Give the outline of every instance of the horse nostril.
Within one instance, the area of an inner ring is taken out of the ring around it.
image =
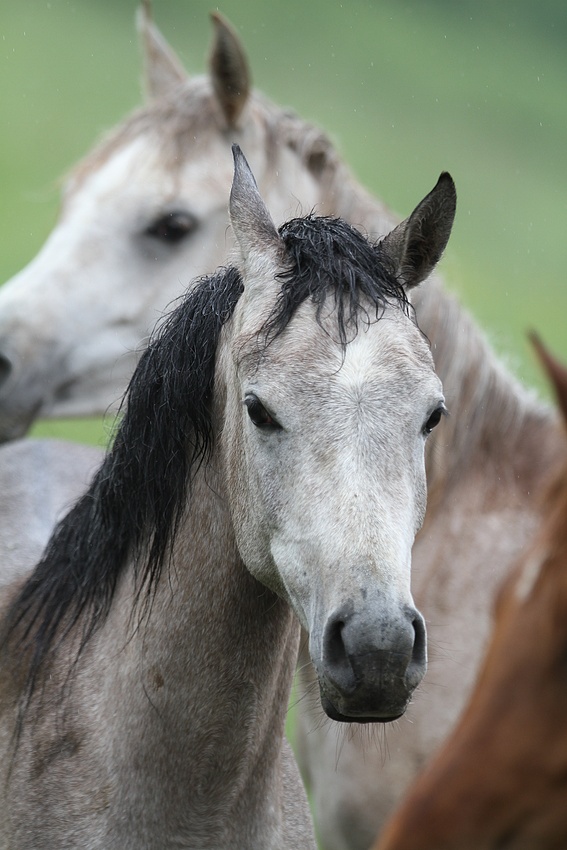
[[[423,677],[427,664],[427,637],[425,624],[421,615],[417,611],[412,619],[412,623],[414,634],[414,640],[411,658],[406,674],[406,679],[410,688],[416,687]]]
[[[339,687],[346,691],[350,690],[355,685],[353,672],[342,634],[345,627],[345,620],[342,615],[335,618],[330,618],[325,628],[323,642],[323,656],[332,673],[332,678]]]
[[[0,387],[6,382],[11,373],[12,369],[12,364],[10,360],[4,355],[0,353]]]
[[[417,615],[412,622],[415,636],[414,641],[414,646],[412,656],[413,660],[422,660],[426,657],[427,651],[427,640],[425,624],[421,615]]]

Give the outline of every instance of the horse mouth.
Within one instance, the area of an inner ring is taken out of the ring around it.
[[[405,712],[406,706],[400,711],[396,713],[392,713],[384,712],[384,714],[376,713],[366,715],[364,714],[348,715],[344,714],[338,710],[327,696],[321,695],[321,700],[322,706],[325,712],[330,719],[338,722],[366,724],[373,723],[390,723],[402,717]]]

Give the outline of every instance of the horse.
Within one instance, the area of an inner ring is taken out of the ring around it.
[[[559,850],[567,845],[567,819],[564,782],[567,769],[567,743],[566,738],[567,692],[564,679],[567,591],[567,453],[563,434],[563,458],[544,497],[542,514],[545,518],[535,538],[505,580],[496,600],[492,635],[474,691],[455,730],[413,786],[376,847],[383,850],[495,850],[499,848]],[[567,371],[536,341],[540,355],[555,388],[563,418],[567,425]]]
[[[252,88],[249,66],[240,40],[218,13],[213,16],[215,37],[207,76],[190,78],[151,19],[146,5],[139,16],[144,49],[147,102],[100,142],[70,174],[64,192],[61,217],[38,257],[0,290],[0,436],[5,440],[24,433],[34,417],[97,414],[118,398],[157,318],[181,291],[185,281],[224,263],[234,244],[224,208],[232,177],[231,142],[239,142],[247,153],[266,203],[277,224],[302,210],[340,216],[376,239],[389,232],[399,219],[358,184],[324,132],[274,104]],[[426,443],[426,464],[429,494],[426,519],[413,551],[413,595],[429,626],[429,671],[405,715],[410,721],[389,726],[384,745],[356,725],[328,722],[310,693],[318,687],[311,667],[301,665],[297,702],[296,754],[310,792],[320,841],[325,850],[366,850],[413,778],[454,724],[472,686],[490,628],[490,603],[509,566],[540,522],[540,507],[535,497],[561,449],[554,411],[525,390],[497,360],[474,322],[436,275],[411,295],[419,326],[427,336],[451,415]]]
[[[0,739],[2,748],[0,846],[4,848],[150,848],[170,846],[253,848],[315,847],[306,795],[283,730],[298,648],[299,622],[309,631],[312,660],[318,672],[322,707],[330,717],[379,722],[402,714],[426,667],[425,626],[410,594],[411,547],[425,512],[425,441],[446,412],[442,388],[427,344],[411,311],[408,293],[429,274],[446,246],[455,213],[455,186],[447,173],[403,223],[375,245],[339,218],[309,216],[275,227],[243,155],[236,144],[229,214],[240,252],[238,262],[196,282],[152,338],[132,377],[114,443],[87,490],[57,526],[38,565],[4,585],[1,620]]]

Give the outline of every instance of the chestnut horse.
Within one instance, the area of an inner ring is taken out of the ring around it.
[[[497,598],[492,636],[475,689],[458,726],[420,778],[415,782],[376,848],[380,850],[565,850],[567,843],[567,446],[564,439],[563,459],[542,507],[545,519],[535,539],[505,581]],[[553,384],[567,426],[567,371],[535,342]]]

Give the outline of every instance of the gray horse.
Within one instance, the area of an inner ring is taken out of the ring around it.
[[[114,444],[88,489],[56,529],[39,564],[4,585],[0,678],[0,848],[77,848],[285,848],[314,846],[305,792],[283,733],[298,648],[300,620],[307,632],[326,714],[344,720],[386,721],[402,714],[426,667],[425,627],[410,592],[411,547],[425,512],[425,441],[446,410],[427,342],[416,325],[406,293],[429,274],[445,247],[455,213],[455,191],[447,174],[406,220],[376,246],[340,219],[309,216],[275,228],[241,152],[235,146],[235,173],[229,212],[240,251],[240,263],[196,282],[150,343],[130,383],[123,416]]]

